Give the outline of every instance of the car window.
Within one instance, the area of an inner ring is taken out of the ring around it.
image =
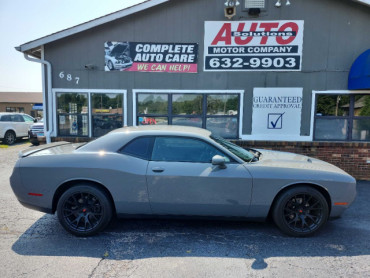
[[[32,117],[31,119],[31,117],[27,115],[23,115],[24,121],[27,122],[32,122],[33,124],[34,121]]]
[[[148,160],[150,159],[151,151],[152,147],[152,143],[154,139],[153,137],[140,137],[130,142],[121,149],[120,152],[121,153]]]
[[[14,121],[17,122],[25,122],[24,118],[20,115],[14,115]]]
[[[157,137],[153,147],[152,160],[157,161],[188,162],[211,163],[213,156],[218,155],[225,157],[227,162],[230,162],[230,158],[222,152],[216,148],[209,144],[203,141],[196,139],[181,137]]]
[[[9,122],[13,121],[12,116],[13,115],[4,115],[1,117],[1,121],[5,122]]]

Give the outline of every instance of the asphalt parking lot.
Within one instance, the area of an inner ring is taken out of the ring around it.
[[[59,224],[55,215],[48,215],[22,207],[15,198],[9,184],[9,178],[19,151],[31,146],[26,140],[8,148],[0,146],[0,277],[183,277],[364,277],[370,277],[370,182],[358,182],[358,196],[355,202],[345,213],[342,218],[329,222],[316,236],[309,238],[292,238],[282,235],[272,223],[252,223],[219,221],[141,220],[117,220],[104,232],[92,238],[77,238],[67,233]]]

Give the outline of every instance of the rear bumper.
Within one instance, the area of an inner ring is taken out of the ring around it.
[[[41,207],[37,206],[27,203],[23,202],[18,200],[24,207],[34,210],[50,214],[54,214],[53,213],[52,209],[48,208]]]

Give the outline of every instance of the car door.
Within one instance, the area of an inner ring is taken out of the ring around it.
[[[155,138],[151,160],[148,165],[147,172],[147,182],[150,202],[153,214],[162,215],[226,216],[242,217],[247,215],[251,199],[252,181],[251,176],[244,166],[234,161],[217,148],[209,143],[199,139],[187,137],[171,137],[162,136]],[[228,162],[225,169],[212,165],[211,160],[214,155],[220,155],[225,157]]]
[[[19,137],[24,137],[28,135],[28,126],[25,122],[25,120],[21,115],[17,114],[16,113],[13,117],[14,120],[13,121],[15,126],[16,132],[16,136]]]
[[[23,119],[24,119],[25,123],[24,125],[26,130],[25,129],[26,135],[28,135],[28,131],[29,129],[35,122],[34,118],[33,118],[30,116],[26,115],[22,115]]]

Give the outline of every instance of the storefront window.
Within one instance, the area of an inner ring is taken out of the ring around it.
[[[238,113],[238,95],[208,95],[207,98],[207,115],[237,115]]]
[[[137,96],[137,121],[138,125],[156,125],[163,124],[191,126],[209,129],[216,135],[222,136],[226,138],[237,138],[239,133],[239,118],[238,114],[239,106],[239,94],[225,94],[175,93],[139,93]]]
[[[91,93],[92,119],[92,137],[99,137],[105,134],[114,129],[119,128],[123,126],[123,94],[103,93]]]
[[[58,131],[58,136],[89,136],[88,129],[88,93],[57,93],[57,109]]]
[[[350,141],[370,141],[370,95],[347,95],[343,94],[333,95],[323,95],[317,95],[314,136],[315,140],[327,140]]]
[[[6,112],[16,112],[16,107],[6,107]]]
[[[139,94],[138,97],[138,110],[139,114],[152,115],[167,115],[168,113],[168,95],[166,94]]]

